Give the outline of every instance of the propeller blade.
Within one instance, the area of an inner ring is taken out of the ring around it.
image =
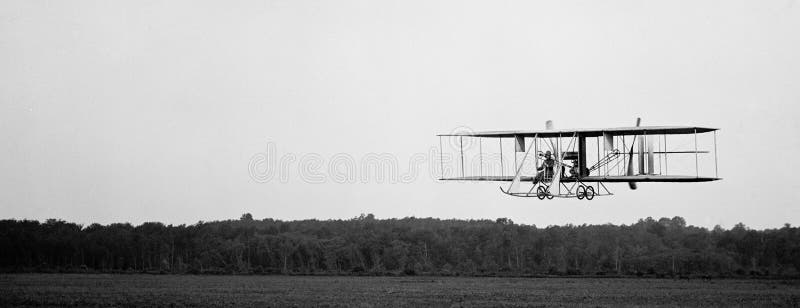
[[[634,172],[633,169],[633,154],[634,146],[637,138],[633,138],[633,140],[629,153],[629,160],[628,167],[626,175],[632,176]],[[637,183],[635,182],[628,182],[630,190],[636,190],[637,188]],[[641,123],[641,118],[637,117],[636,122],[636,127],[639,127]],[[640,159],[641,157],[641,152],[640,154]]]
[[[629,160],[626,173],[627,176],[631,176],[634,175],[633,162],[633,148],[634,146],[632,144],[629,154]]]
[[[631,148],[629,154],[629,160],[626,175],[630,176],[634,175],[633,158],[633,152],[634,146],[632,143]],[[637,187],[635,182],[629,182],[629,188],[633,190],[635,190]],[[634,142],[635,144],[635,140],[634,138]]]

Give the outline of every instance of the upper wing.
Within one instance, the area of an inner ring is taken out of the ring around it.
[[[437,136],[463,136],[493,138],[524,137],[532,137],[536,136],[544,138],[557,137],[571,137],[576,133],[585,137],[594,137],[606,135],[639,135],[646,134],[650,135],[657,134],[661,135],[684,134],[703,133],[717,130],[717,128],[698,127],[688,126],[642,126],[640,127],[624,127],[600,129],[580,129],[558,130],[530,131],[496,131],[474,132],[467,132],[447,134],[441,134]]]

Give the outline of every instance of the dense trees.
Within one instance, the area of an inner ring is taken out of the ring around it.
[[[495,220],[449,220],[413,218],[377,220],[371,214],[348,220],[305,221],[256,220],[249,214],[243,214],[240,219],[174,226],[160,223],[93,225],[85,226],[52,219],[45,222],[8,220],[0,220],[0,268],[6,271],[87,271],[118,272],[343,274],[530,275],[651,275],[655,276],[692,275],[726,276],[733,275],[797,275],[800,269],[800,230],[787,225],[779,229],[751,230],[740,224],[729,230],[718,227],[711,230],[687,225],[682,217],[641,220],[632,225],[573,225],[542,227],[516,224],[505,217]]]

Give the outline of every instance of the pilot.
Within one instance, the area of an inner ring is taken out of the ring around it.
[[[534,184],[538,183],[545,179],[552,179],[554,172],[554,168],[555,162],[550,151],[546,151],[544,155],[544,159],[541,165],[537,169],[537,174],[534,180]]]
[[[573,164],[570,168],[569,172],[571,177],[576,177],[578,176],[579,164],[578,160],[574,160],[573,163]]]

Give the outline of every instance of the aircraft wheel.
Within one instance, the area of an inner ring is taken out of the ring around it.
[[[539,186],[536,194],[537,198],[541,200],[545,199],[546,195],[547,195],[545,190],[544,187],[540,186]]]
[[[586,200],[592,200],[596,194],[594,188],[591,186],[587,186],[586,189],[585,196]]]
[[[579,185],[576,190],[576,194],[578,199],[581,200],[585,197],[586,197],[586,187],[583,185]]]
[[[554,196],[548,192],[546,196],[548,200],[550,200],[554,198]]]

